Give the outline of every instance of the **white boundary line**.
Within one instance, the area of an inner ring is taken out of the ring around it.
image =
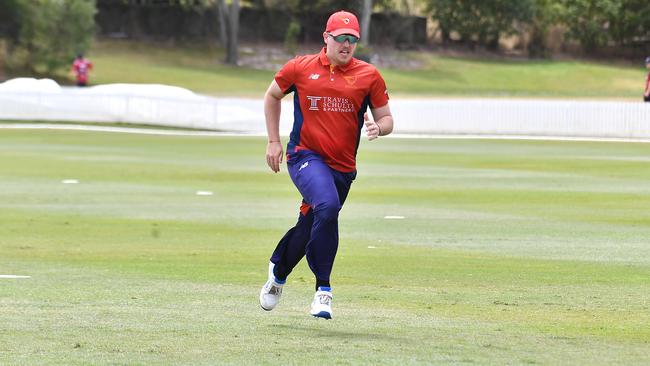
[[[230,132],[173,130],[149,128],[139,128],[100,126],[79,125],[69,124],[36,124],[18,123],[12,124],[0,123],[0,129],[45,129],[68,130],[123,133],[157,135],[180,136],[199,136],[203,137],[218,136],[224,136],[228,137],[239,136],[266,136],[266,133],[254,132]],[[387,137],[394,138],[419,139],[486,139],[509,140],[529,140],[552,141],[574,141],[597,142],[627,142],[650,143],[650,138],[639,139],[635,138],[618,138],[614,137],[608,138],[586,137],[548,136],[524,135],[497,135],[465,134],[431,134],[395,133]]]
[[[31,278],[31,276],[12,275],[0,275],[0,279],[22,279]]]
[[[254,134],[241,133],[201,131],[173,130],[149,128],[98,126],[67,124],[42,124],[16,123],[4,124],[0,123],[0,129],[46,129],[69,130],[104,132],[126,133],[139,134],[161,135],[182,136],[253,136]],[[257,135],[262,136],[262,134]]]

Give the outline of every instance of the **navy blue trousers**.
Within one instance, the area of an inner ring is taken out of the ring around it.
[[[279,242],[270,259],[275,264],[274,273],[279,280],[284,280],[305,255],[309,266],[316,278],[316,286],[329,286],[330,276],[337,251],[339,239],[338,230],[338,216],[341,208],[346,199],[352,183],[356,176],[356,171],[348,173],[340,172],[329,167],[320,155],[308,150],[300,150],[291,156],[287,161],[288,172],[293,182],[303,197],[303,201],[297,223],[294,227],[289,230]]]

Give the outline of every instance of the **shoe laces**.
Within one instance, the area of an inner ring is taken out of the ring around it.
[[[323,293],[319,295],[318,294],[317,298],[321,305],[322,304],[329,306],[331,305],[332,297],[332,296],[328,294]]]
[[[268,293],[272,295],[280,295],[282,292],[282,287],[279,287],[271,285],[271,288],[270,288]]]
[[[282,286],[276,286],[273,281],[270,280],[266,283],[265,288],[267,289],[267,293],[271,295],[277,296],[281,295],[282,291]]]

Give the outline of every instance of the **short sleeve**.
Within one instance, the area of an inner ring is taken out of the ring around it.
[[[295,82],[296,78],[296,59],[294,58],[286,63],[276,74],[274,78],[276,82],[281,89],[285,94],[289,93],[290,89]]]
[[[374,109],[375,108],[383,107],[388,103],[389,97],[386,85],[384,80],[380,74],[376,69],[375,71],[375,79],[371,85],[370,94],[370,107]]]

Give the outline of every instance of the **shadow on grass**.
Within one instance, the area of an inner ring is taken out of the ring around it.
[[[310,337],[321,337],[343,339],[347,338],[355,340],[376,340],[381,339],[381,340],[397,342],[398,341],[409,341],[409,338],[397,337],[382,333],[355,332],[345,331],[338,329],[327,329],[312,327],[308,327],[292,324],[293,325],[276,324],[271,326],[284,331],[304,333],[305,336]],[[317,319],[314,321],[321,321]]]

